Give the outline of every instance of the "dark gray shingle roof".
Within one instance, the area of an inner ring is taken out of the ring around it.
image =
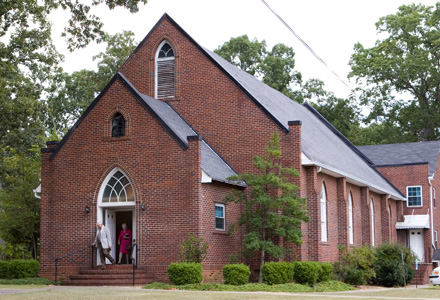
[[[417,164],[422,163],[429,163],[429,177],[434,174],[440,150],[440,141],[430,141],[428,142],[407,143],[376,145],[360,146],[357,148],[372,161],[376,166],[395,165]]]
[[[188,147],[188,137],[198,135],[194,129],[167,103],[147,96],[139,92],[128,80],[123,74],[119,73],[119,74],[129,88],[134,93],[144,101],[146,107],[166,130],[170,132],[184,144]],[[226,179],[229,177],[237,174],[220,156],[206,141],[202,140],[201,143],[201,169],[214,180],[217,181],[242,186],[247,186],[243,181],[233,182]]]
[[[206,141],[202,141],[201,148],[201,169],[209,176],[216,181],[237,185],[241,186],[245,186],[247,185],[242,181],[233,182],[235,181],[226,180],[231,176],[238,174],[226,163],[223,160],[218,153],[213,150],[211,146],[206,143]]]
[[[253,76],[234,66],[216,54],[206,49],[204,49],[208,55],[236,81],[257,103],[264,111],[268,113],[273,120],[288,130],[288,122],[298,120],[302,121],[302,151],[310,161],[317,165],[333,170],[342,175],[391,195],[400,199],[404,199],[404,197],[398,190],[373,168],[369,164],[364,157],[358,153],[355,147],[337,132],[337,130],[318,114],[311,106],[307,105],[303,106],[290,99],[283,94],[266,85]]]

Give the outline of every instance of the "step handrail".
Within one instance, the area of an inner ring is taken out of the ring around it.
[[[58,265],[58,260],[60,260],[72,255],[83,251],[89,248],[92,248],[91,255],[92,258],[91,263],[92,268],[93,270],[94,262],[94,255],[93,250],[94,246],[93,245],[89,245],[83,248],[67,254],[57,258],[55,258],[55,285],[57,285]]]
[[[133,255],[133,250],[134,252],[136,248],[134,263],[132,264],[133,266],[133,287],[135,284],[135,271],[137,268],[138,256],[137,243],[133,243],[132,246],[132,252],[131,252]]]

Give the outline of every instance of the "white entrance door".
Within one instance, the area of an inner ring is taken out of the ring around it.
[[[111,237],[112,243],[112,248],[110,253],[113,258],[116,259],[116,215],[115,211],[106,209],[108,210],[105,210],[105,226],[109,229]],[[106,260],[106,264],[111,264],[111,263],[107,258]]]
[[[417,255],[419,261],[424,262],[424,243],[423,232],[422,228],[417,230],[410,230],[409,235],[409,241],[411,250]]]

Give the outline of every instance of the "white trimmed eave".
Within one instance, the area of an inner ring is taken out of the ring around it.
[[[201,172],[202,171],[201,183],[212,183],[212,179],[202,168]]]
[[[302,166],[315,166],[320,168],[322,173],[330,175],[337,178],[345,177],[347,182],[361,187],[369,187],[370,191],[380,194],[388,194],[392,199],[397,200],[406,201],[406,198],[390,192],[391,191],[386,191],[366,181],[356,177],[343,171],[342,171],[330,166],[328,166],[320,162],[312,161],[302,152],[301,154],[302,162]]]

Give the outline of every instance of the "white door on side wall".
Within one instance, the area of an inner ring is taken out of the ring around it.
[[[111,255],[115,260],[116,258],[116,212],[112,210],[105,210],[105,226],[109,229],[111,237],[112,243],[112,248],[110,252]],[[106,264],[111,264],[111,263],[107,258],[106,260]]]
[[[410,230],[409,233],[409,242],[411,250],[417,255],[419,261],[424,262],[424,246],[423,229],[419,229],[415,230]]]

